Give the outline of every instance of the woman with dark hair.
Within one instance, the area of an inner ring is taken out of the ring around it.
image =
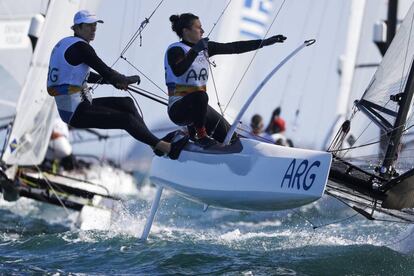
[[[280,107],[277,107],[272,113],[268,126],[267,126],[265,131],[270,135],[277,133],[284,132],[286,129],[286,125],[285,120],[280,117],[281,109]]]
[[[221,115],[208,105],[208,98],[206,86],[208,79],[208,57],[220,54],[239,54],[255,50],[259,48],[277,43],[282,43],[287,38],[282,35],[278,35],[262,40],[257,40],[239,41],[228,43],[220,43],[211,41],[207,38],[202,38],[204,32],[200,20],[196,15],[189,13],[185,13],[180,15],[174,15],[170,16],[173,31],[178,35],[180,41],[171,44],[168,48],[165,55],[164,63],[166,74],[166,84],[168,88],[169,98],[168,115],[173,122],[178,125],[186,125],[189,129],[190,135],[196,135],[196,143],[202,146],[207,147],[223,141],[229,128],[229,124]]]

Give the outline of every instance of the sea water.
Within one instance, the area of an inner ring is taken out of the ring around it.
[[[325,198],[314,204],[290,211],[253,213],[210,208],[203,212],[203,206],[180,197],[170,192],[165,192],[148,240],[144,242],[139,240],[155,191],[154,187],[146,186],[139,193],[119,206],[108,231],[81,230],[76,226],[77,212],[22,198],[13,204],[0,200],[0,274],[15,275],[29,274],[72,275],[278,275],[414,275],[414,239],[408,225],[392,222],[369,221],[332,199]],[[405,248],[401,253],[398,248]]]

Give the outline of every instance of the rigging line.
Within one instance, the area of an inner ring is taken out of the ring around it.
[[[220,101],[218,92],[214,76],[211,64],[207,55],[207,61],[208,59],[210,73],[214,88],[217,104],[219,108],[221,116],[217,121],[217,122],[211,132],[211,135],[215,135],[214,134],[218,126],[225,114],[225,110],[223,110],[222,105]],[[228,131],[227,127],[226,126],[226,131]]]
[[[310,244],[313,240],[316,234],[316,231],[311,231],[309,236],[305,236],[306,240],[303,240],[303,241],[304,246],[302,246],[302,251],[300,255],[304,255],[304,253],[303,253],[310,245]],[[291,211],[298,216],[298,217],[302,219],[306,222],[310,224],[312,226],[313,230],[315,230],[314,225],[309,219],[302,215],[298,212],[294,210]]]
[[[218,91],[213,72],[212,66],[216,67],[215,63],[214,62],[210,62],[209,56],[208,56],[205,51],[204,54],[207,60],[209,65],[209,69],[215,93],[217,104],[219,108],[221,116],[212,131],[212,135],[213,135],[219,124],[221,120],[221,118],[224,118],[224,111],[221,104]],[[209,37],[216,26],[221,19],[224,14],[232,1],[233,0],[229,0],[224,8],[218,18],[213,25],[207,36],[208,37]]]
[[[148,18],[145,18],[145,19],[137,30],[133,35],[130,40],[125,47],[123,51],[122,49],[120,56],[123,56],[129,48],[130,48],[137,38],[141,36],[142,32],[145,28],[151,18],[162,4],[164,0],[161,0],[152,12]]]
[[[353,218],[358,216],[359,214],[360,213],[356,213],[352,215],[338,220],[332,221],[328,223],[317,225],[315,229],[329,226],[335,224],[345,222],[352,219]]]
[[[116,198],[108,194],[110,193],[108,188],[101,184],[99,184],[92,182],[89,180],[83,180],[76,177],[74,177],[57,173],[48,173],[55,176],[59,176],[65,178],[65,179],[69,179],[77,181],[81,181],[90,185],[93,186],[99,187],[106,191],[106,192],[108,195],[101,194],[100,192],[90,192],[92,193],[106,197],[109,197],[113,199],[119,200],[119,198]],[[65,192],[64,190],[60,190],[61,192]],[[78,155],[76,156],[80,156],[82,155]]]
[[[334,150],[330,150],[327,152],[331,152],[333,153],[337,152],[348,151],[352,149],[355,149],[364,147],[380,143],[382,141],[376,141],[374,142],[373,142],[365,144],[358,146],[345,148]]]
[[[336,152],[347,151],[344,155],[350,150],[352,149],[356,149],[365,147],[377,144],[381,142],[382,141],[376,141],[374,142],[373,142],[365,144],[358,146],[353,147],[345,148],[334,150],[330,150],[327,152],[331,152],[335,153]]]
[[[304,81],[302,83],[302,87],[299,91],[299,100],[296,108],[294,120],[293,125],[293,130],[295,131],[298,125],[300,110],[303,100],[303,94],[304,92],[310,76],[311,68],[312,70],[312,65],[315,64],[314,60],[316,56],[315,52],[317,48],[314,48],[310,51],[312,51],[311,57],[306,69],[306,77]],[[316,30],[316,34],[315,37],[319,39],[320,35],[326,12],[327,12],[328,0],[326,0],[323,4],[323,9],[321,17],[320,16],[321,19]],[[337,34],[339,32],[336,32],[336,36]]]
[[[51,184],[44,173],[40,168],[39,166],[35,165],[34,166],[42,176],[49,187],[57,199],[68,216],[70,215],[69,211],[68,210],[64,204],[60,197],[52,186]]]
[[[122,56],[121,58],[125,60],[128,64],[136,70],[142,75],[156,87],[162,92],[166,95],[168,95],[166,91],[164,90],[158,85],[149,77],[140,70],[125,57]]]
[[[351,219],[360,214],[358,213],[356,213],[350,216],[340,219],[332,221],[328,223],[322,224],[317,225],[314,223],[309,219],[306,216],[302,215],[294,210],[291,211],[294,213],[309,223],[310,223],[313,229],[314,230],[320,228],[329,226],[335,224],[343,222]],[[332,196],[336,198],[336,197],[332,195],[328,192],[326,192],[327,194]],[[338,198],[338,200],[342,202],[343,201]],[[350,207],[349,204],[348,207]],[[344,204],[346,204],[345,202]]]
[[[121,38],[127,37],[127,32],[126,28],[127,20],[127,12],[130,10],[135,11],[134,7],[127,7],[129,6],[129,2],[124,2],[123,5],[122,13],[124,16],[122,17],[120,34],[120,38],[117,44],[118,48],[117,47],[117,51],[121,51],[122,49],[123,39]],[[114,142],[114,148],[117,145],[118,148],[116,152],[118,153],[117,156],[120,156],[121,148],[120,150],[120,145],[121,141],[119,140],[118,139],[118,143]],[[108,144],[109,144],[107,140],[103,140],[103,147],[106,157],[107,148]],[[112,89],[111,90],[111,95],[114,96],[116,90]],[[133,22],[136,22],[135,17],[133,14],[132,18]],[[109,133],[109,130],[105,130],[106,135],[110,134]],[[136,2],[132,4],[133,6]],[[99,160],[100,162],[103,160]]]
[[[379,141],[371,142],[367,141],[367,143],[363,144],[362,145],[353,147],[340,149],[336,150],[330,151],[329,152],[343,151],[357,148],[362,147],[368,146],[373,144],[380,143],[381,141],[380,139]],[[372,122],[370,122],[367,127],[363,130],[363,133],[361,133],[355,141],[356,141],[360,138],[367,129],[371,123]],[[386,137],[387,135],[387,133],[385,132],[378,138]],[[402,131],[404,131],[404,132],[413,127],[414,125],[411,125],[410,127]],[[391,131],[395,129],[397,129],[402,127],[404,126],[400,126],[389,130]],[[348,153],[346,151],[346,153],[344,155]]]
[[[212,80],[215,93],[216,98],[217,100],[217,104],[220,110],[220,113],[223,117],[224,115],[224,111],[220,102],[217,88],[213,72],[212,67],[209,61],[209,67],[210,73]],[[214,129],[214,131],[217,127],[219,122],[220,122],[219,120]]]
[[[257,55],[258,51],[262,45],[263,41],[263,39],[258,48],[258,49],[255,50],[254,54],[249,63],[237,85],[232,94],[228,102],[225,107],[224,112],[226,111],[235,95],[241,83],[248,71],[253,61]],[[274,23],[283,7],[286,1],[287,0],[283,0],[283,1],[275,15],[265,34],[264,34],[263,38],[267,36],[267,35]]]
[[[293,69],[296,68],[297,60],[298,59],[295,59],[289,69],[289,73],[288,73],[286,81],[285,81],[283,89],[281,89],[282,93],[282,96],[279,102],[278,106],[283,106],[284,101],[287,94],[288,88],[289,87],[290,87]],[[310,25],[309,23],[311,12],[312,14],[312,8],[316,6],[312,2],[312,0],[308,0],[308,6],[306,9],[306,16],[304,21],[303,22],[300,34],[299,38],[300,37],[301,38],[305,36],[305,31],[306,27]]]
[[[319,121],[323,118],[326,104],[328,97],[322,97],[321,108],[317,108],[316,115],[317,121]],[[336,53],[336,47],[332,47],[332,51],[331,51],[329,60],[330,60],[327,68],[334,68],[333,63],[335,59]],[[318,123],[316,126],[316,130],[313,135],[312,139],[314,148],[315,148],[315,144],[317,139],[317,133],[321,133],[322,129],[322,124]],[[329,91],[328,87],[329,81],[329,74],[327,73],[326,72],[325,81],[323,81],[323,86],[321,90],[325,92],[325,93]],[[337,22],[336,29],[337,30],[339,30],[344,20],[344,12],[341,12]],[[338,41],[338,39],[340,32],[336,30],[334,37],[334,41]],[[303,103],[304,95],[303,95],[305,90],[302,90],[300,98],[301,100],[301,104]],[[344,10],[346,2],[344,1],[343,0],[341,10]],[[348,110],[349,102],[345,103],[347,107],[346,110]],[[329,107],[329,102],[328,105]]]
[[[309,223],[312,227],[314,229],[318,228],[314,226],[316,225],[309,219],[305,216],[301,214],[295,210],[292,210],[292,212],[301,218],[305,221]]]
[[[405,51],[405,55],[404,60],[403,69],[401,73],[401,79],[404,79],[404,75],[406,63],[407,62],[408,50],[410,43],[411,39],[411,35],[413,26],[414,18],[414,14],[411,20],[410,30],[409,35],[409,39],[408,39]],[[399,92],[403,91],[403,84],[401,81],[400,86],[400,90]],[[408,80],[408,77],[405,81],[405,84]],[[413,64],[412,65],[413,67]]]
[[[410,27],[409,36],[405,50],[405,54],[403,67],[402,67],[403,69],[401,73],[401,80],[405,79],[404,78],[405,67],[407,62],[408,50],[410,43],[411,39],[411,35],[413,28],[414,16],[412,16]],[[404,92],[400,92],[405,88],[407,84],[408,78],[406,78],[404,82],[405,84],[404,86],[402,81],[401,83],[400,81],[400,88],[399,93],[403,93]],[[405,121],[401,126],[401,127],[406,124],[407,120],[406,118]],[[401,143],[402,138],[400,136],[400,139],[398,143]],[[413,61],[411,61],[411,64],[410,69],[413,65]],[[400,152],[401,150],[401,149],[397,151]],[[411,113],[411,115],[410,118],[412,115]],[[398,127],[400,127],[399,125]]]
[[[213,25],[207,36],[208,38],[212,32],[215,28],[218,23],[221,19],[228,7],[232,1],[233,0],[229,0],[227,4],[223,10],[222,11],[220,15]]]
[[[355,140],[354,144],[356,143],[367,130],[372,123],[374,121],[370,121],[367,125]],[[348,155],[349,150],[347,151],[342,155],[344,158],[347,153]],[[382,135],[381,134],[379,138],[381,139]],[[379,142],[381,141],[376,141]]]
[[[131,97],[135,103],[138,109],[139,113],[139,114],[142,118],[143,121],[144,119],[144,115],[140,106],[138,102],[134,96],[132,94],[130,90],[127,91],[128,93]]]
[[[220,107],[220,111],[222,112],[223,117],[220,117],[215,126],[213,130],[213,133],[217,127],[224,116],[224,114],[226,111],[230,103],[235,95],[237,90],[250,67],[257,54],[259,49],[261,48],[263,42],[263,38],[259,46],[254,53],[254,54],[248,65],[239,82],[233,92],[223,111],[222,111]],[[286,1],[287,0],[284,0],[279,9],[275,15],[272,21],[263,37],[266,37],[270,30],[283,7]],[[218,105],[220,106],[221,104],[219,103]],[[216,91],[217,96],[218,98],[218,95]],[[218,99],[217,99],[218,101],[220,100]]]
[[[140,38],[143,31],[149,22],[149,20],[155,13],[161,5],[162,4],[164,0],[161,0],[156,7],[152,12],[149,17],[144,19],[136,31],[121,52],[119,56],[113,63],[110,67],[111,69],[115,65],[132,45],[139,36]],[[92,92],[100,85],[103,80],[103,78],[102,78],[96,82],[91,88],[91,92]]]
[[[362,132],[355,141],[354,144],[356,143],[368,128],[372,123],[372,121],[370,121],[367,125]],[[403,130],[404,133],[413,127],[414,127],[414,124],[411,125]],[[394,130],[405,126],[399,126],[394,128],[389,129],[389,133],[390,132]],[[379,138],[382,138],[388,136],[387,133],[384,133],[380,135]],[[351,116],[350,121],[352,121],[356,112],[354,112]],[[378,139],[376,137],[366,142],[363,143],[369,143],[370,141],[374,141],[374,139]],[[389,100],[382,106],[384,107],[391,101]]]

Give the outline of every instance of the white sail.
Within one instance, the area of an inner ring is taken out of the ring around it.
[[[363,95],[363,99],[374,103],[397,113],[399,106],[397,102],[390,100],[390,96],[403,93],[407,82],[407,78],[414,58],[414,31],[413,27],[414,13],[414,5],[412,5],[385,55],[372,80],[369,86]],[[388,121],[393,126],[396,118],[385,113],[381,113]]]
[[[42,162],[47,148],[52,126],[51,123],[56,111],[53,98],[48,95],[46,89],[46,81],[48,70],[48,64],[51,51],[53,47],[61,37],[70,35],[73,16],[80,8],[80,0],[76,1],[64,0],[55,1],[51,0],[43,29],[33,56],[27,77],[21,92],[16,111],[17,113],[4,155],[3,160],[6,164],[29,165],[34,165]]]
[[[347,32],[346,45],[344,53],[341,57],[341,69],[340,67],[341,77],[338,95],[336,102],[336,107],[335,121],[331,131],[328,132],[328,136],[324,143],[324,149],[327,149],[334,136],[348,114],[349,110],[348,110],[352,88],[353,75],[354,75],[360,37],[361,35],[364,12],[366,1],[358,0],[351,1],[350,12],[348,23],[348,28]]]
[[[212,35],[211,40],[224,43],[242,40],[258,39],[262,39],[266,33],[272,12],[273,5],[271,0],[255,0],[251,1],[237,0],[231,2],[221,19],[219,32],[217,36]],[[216,62],[217,67],[213,69],[213,75],[209,78],[210,80],[208,92],[210,100],[209,102],[215,109],[219,111],[214,88],[213,77],[217,86],[217,90],[220,103],[223,107],[228,104],[233,93],[241,77],[242,72],[247,68],[255,52],[250,52],[239,55],[230,55],[213,57],[212,59]],[[238,89],[237,96],[231,100],[230,108],[228,108],[226,114],[230,116],[228,118],[231,122],[237,114],[237,110],[244,102],[248,95],[243,95],[241,89]]]

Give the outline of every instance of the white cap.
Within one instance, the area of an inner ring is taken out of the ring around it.
[[[105,23],[101,20],[97,19],[96,15],[95,14],[91,14],[88,10],[80,10],[82,11],[78,11],[74,16],[74,25],[79,25],[77,24],[85,23],[89,24],[98,22],[99,23]]]

